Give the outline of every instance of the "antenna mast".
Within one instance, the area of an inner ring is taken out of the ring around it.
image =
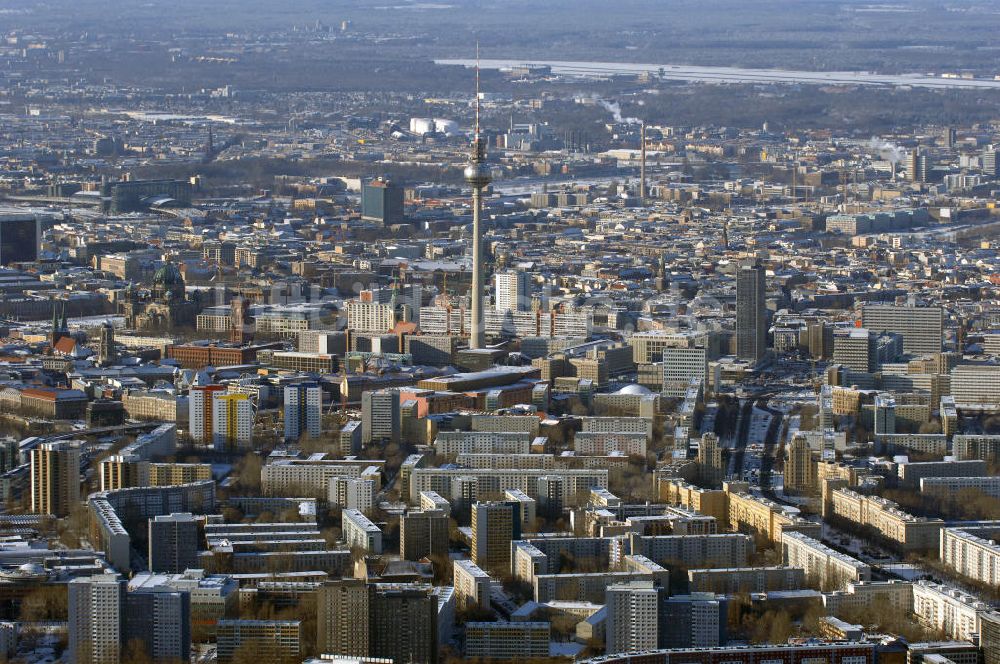
[[[476,44],[475,86],[475,118],[474,137],[477,145],[480,139],[480,48],[478,38]]]

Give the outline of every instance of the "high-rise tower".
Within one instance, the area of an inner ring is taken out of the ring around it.
[[[757,363],[764,357],[767,347],[767,315],[765,293],[765,268],[754,260],[740,265],[737,274],[737,295],[736,299],[737,317],[736,325],[737,355],[739,359]]]
[[[527,311],[530,303],[530,290],[526,273],[519,270],[509,270],[494,273],[495,310],[502,314],[513,311]]]
[[[87,577],[77,577],[67,584],[68,604],[68,640],[67,661],[76,664],[121,661],[125,622],[123,609],[126,593],[126,581],[116,574],[109,573]]]
[[[484,347],[483,291],[482,238],[481,218],[482,214],[482,190],[489,184],[491,179],[485,161],[485,146],[482,140],[480,130],[478,46],[477,48],[475,118],[474,136],[471,146],[469,162],[464,171],[464,178],[472,188],[473,216],[473,260],[470,347],[472,350]]]
[[[116,361],[117,357],[115,349],[114,332],[114,326],[109,322],[105,322],[100,329],[100,337],[98,357],[98,363],[103,366],[107,366],[112,364]]]
[[[645,205],[647,193],[646,188],[646,126],[645,121],[642,121],[640,131],[640,176],[639,199],[640,205]]]
[[[812,453],[808,440],[804,435],[796,434],[787,446],[786,458],[784,468],[784,487],[786,492],[800,494],[804,494],[813,490],[816,484],[816,468],[813,462]]]
[[[67,516],[80,501],[80,465],[81,451],[78,444],[70,441],[55,441],[41,444],[32,450],[30,456],[31,495],[30,511],[37,514],[49,514],[59,517]]]

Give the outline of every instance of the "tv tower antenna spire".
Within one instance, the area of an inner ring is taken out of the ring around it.
[[[480,48],[478,38],[476,44],[475,86],[475,139],[478,143],[480,139]]]

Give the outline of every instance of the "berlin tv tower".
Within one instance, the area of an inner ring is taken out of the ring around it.
[[[469,162],[464,171],[464,179],[472,188],[473,218],[473,266],[472,283],[471,328],[469,345],[470,349],[479,349],[484,347],[483,292],[483,260],[481,219],[482,215],[482,191],[491,181],[489,171],[485,163],[485,146],[482,141],[480,131],[479,49],[477,44],[475,118],[474,136],[471,146]]]

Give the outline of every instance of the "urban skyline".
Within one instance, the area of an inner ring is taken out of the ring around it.
[[[0,0],[0,661],[58,664],[446,664],[490,662],[632,664],[1000,664],[1000,64],[993,55],[1000,13],[967,0],[679,2],[574,0],[349,1],[166,0]]]

